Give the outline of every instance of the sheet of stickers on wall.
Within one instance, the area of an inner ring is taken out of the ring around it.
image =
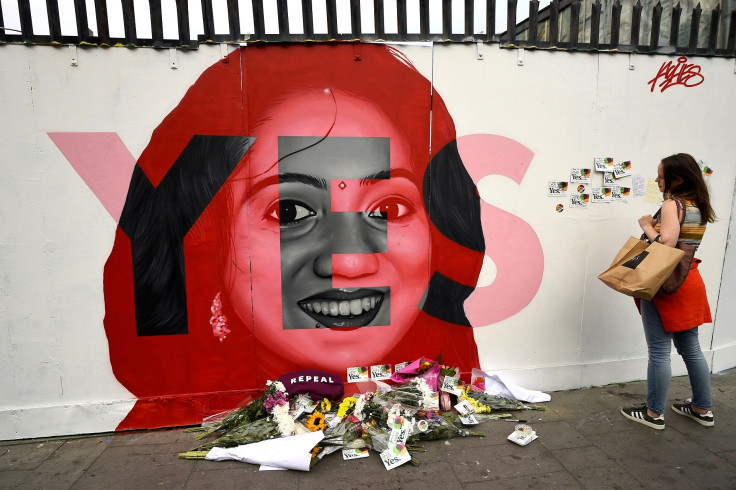
[[[368,366],[347,367],[347,378],[348,382],[362,382],[370,379],[375,380],[389,380],[394,372],[398,372],[409,364],[409,362],[397,363],[393,367],[389,364],[385,364]]]
[[[610,157],[595,157],[592,167],[571,168],[568,180],[548,181],[547,196],[565,199],[565,203],[558,201],[555,208],[557,212],[562,212],[566,207],[573,208],[588,208],[590,204],[626,202],[633,197],[642,197],[645,202],[657,203],[661,201],[661,194],[655,179],[633,174],[633,166],[631,160],[616,161]],[[712,168],[700,161],[699,164],[705,177],[709,177],[713,172]]]

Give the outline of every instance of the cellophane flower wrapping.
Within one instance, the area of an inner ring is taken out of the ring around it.
[[[408,412],[423,410],[439,410],[439,400],[437,391],[432,389],[424,378],[420,377],[415,377],[399,385],[394,386],[390,386],[385,383],[377,382],[378,389],[372,399],[377,403],[386,406],[390,408],[395,405],[399,405],[404,410]]]
[[[214,434],[221,437],[242,426],[247,425],[255,421],[268,417],[275,406],[289,403],[288,393],[286,393],[283,384],[277,381],[272,383],[270,380],[259,398],[248,403],[243,406],[224,415],[221,413],[207,419],[200,429],[203,433],[196,438],[201,439],[210,435]]]
[[[403,383],[411,379],[419,377],[425,379],[431,390],[438,391],[438,379],[440,371],[440,366],[436,361],[422,357],[414,361],[402,369],[396,372],[391,376],[391,380],[397,383]]]
[[[503,411],[518,410],[525,408],[523,404],[515,400],[511,400],[502,396],[487,394],[475,385],[463,387],[463,395],[459,396],[459,400],[467,400],[473,409],[475,413],[484,414]]]
[[[463,427],[456,412],[446,412],[442,413],[435,411],[428,411],[417,413],[414,429],[408,440],[410,442],[447,439],[455,437],[478,436],[484,436],[484,433],[471,431]],[[422,425],[422,421],[427,422]]]
[[[440,389],[444,383],[445,377],[459,378],[460,371],[458,367],[442,365],[441,364],[437,382],[439,394],[439,399],[440,409],[443,411],[450,411],[453,406],[453,401],[458,397]]]

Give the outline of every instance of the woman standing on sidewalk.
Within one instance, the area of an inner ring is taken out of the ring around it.
[[[672,410],[681,415],[686,416],[705,426],[714,426],[710,382],[710,371],[698,342],[698,326],[712,321],[704,284],[697,268],[700,260],[695,258],[685,281],[676,293],[669,295],[660,291],[651,301],[637,300],[643,323],[648,348],[647,401],[644,405],[621,409],[622,414],[628,418],[658,430],[665,429],[664,412],[671,379],[670,356],[672,341],[685,362],[692,390],[692,398],[672,405]],[[657,183],[665,198],[658,220],[647,214],[639,219],[639,224],[649,240],[673,247],[679,242],[699,246],[706,228],[706,224],[715,220],[715,214],[710,204],[709,193],[700,168],[692,156],[680,153],[664,158],[658,167]]]

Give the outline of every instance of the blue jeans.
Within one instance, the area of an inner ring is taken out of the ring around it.
[[[678,353],[683,359],[686,365],[692,391],[692,404],[698,408],[710,409],[712,405],[709,368],[699,345],[698,334],[698,328],[677,332],[668,332],[664,330],[659,314],[653,302],[641,300],[640,306],[645,335],[648,347],[647,393],[647,407],[652,411],[660,414],[664,412],[672,375],[670,361],[671,346],[673,341]]]

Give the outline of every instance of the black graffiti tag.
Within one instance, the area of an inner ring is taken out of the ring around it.
[[[682,85],[686,87],[693,87],[699,85],[704,82],[704,77],[701,73],[701,66],[687,63],[687,57],[683,56],[677,59],[677,64],[673,64],[672,60],[662,64],[656,76],[647,83],[651,86],[651,92],[654,92],[655,86],[659,86],[661,93],[669,88],[676,85]],[[661,79],[659,85],[656,83]]]

